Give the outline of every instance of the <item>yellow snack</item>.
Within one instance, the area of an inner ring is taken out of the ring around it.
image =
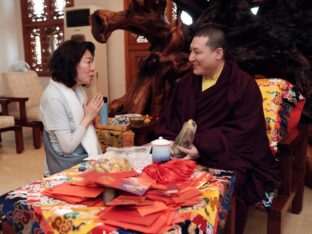
[[[128,171],[132,170],[132,168],[127,160],[125,159],[111,158],[113,159],[101,159],[93,163],[92,166],[93,170],[99,172],[121,172]]]

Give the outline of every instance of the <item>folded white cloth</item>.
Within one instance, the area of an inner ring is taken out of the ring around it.
[[[81,86],[76,87],[75,89],[69,88],[63,84],[59,82],[57,82],[51,79],[50,81],[52,85],[59,89],[59,90],[64,96],[69,105],[74,121],[76,127],[79,125],[84,115],[83,103],[87,100],[87,96],[85,92]],[[88,154],[89,155],[98,155],[102,153],[98,140],[95,130],[92,124],[93,123],[91,123],[86,130],[85,136],[83,138],[81,143],[84,148]]]

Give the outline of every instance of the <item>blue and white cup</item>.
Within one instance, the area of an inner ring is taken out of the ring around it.
[[[164,137],[159,137],[159,138],[151,142],[152,146],[152,158],[154,162],[164,162],[169,160],[170,158],[170,141],[162,138]]]

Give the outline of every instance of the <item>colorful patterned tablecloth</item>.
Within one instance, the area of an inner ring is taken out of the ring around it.
[[[42,194],[42,191],[55,185],[74,180],[79,177],[80,173],[78,169],[82,166],[90,166],[87,162],[69,169],[65,171],[43,179],[39,180],[8,193],[3,204],[3,209],[7,217],[8,222],[13,226],[17,233],[94,233],[137,233],[135,232],[118,229],[105,225],[97,214],[106,207],[97,207],[75,204],[69,204],[63,201],[51,198]],[[179,208],[179,212],[187,213],[189,220],[174,226],[170,233],[186,233],[192,228],[200,229],[205,233],[221,233],[225,225],[226,218],[230,207],[230,202],[234,188],[235,178],[231,171],[227,171],[212,169],[206,169],[214,176],[207,181],[203,181],[200,191],[202,192],[203,198],[195,206]]]

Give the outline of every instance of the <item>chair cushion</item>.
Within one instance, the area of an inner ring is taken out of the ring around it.
[[[36,107],[31,107],[26,110],[27,118],[28,121],[42,121],[42,115],[40,109],[40,107],[38,106],[34,106]],[[11,111],[9,114],[13,116],[17,119],[20,119],[20,115],[19,110],[13,110],[15,111]]]
[[[2,128],[13,127],[15,125],[15,121],[13,116],[0,116],[0,128]]]
[[[274,154],[277,152],[277,145],[279,141],[287,135],[288,129],[288,121],[290,117],[292,111],[297,105],[300,100],[304,99],[302,95],[296,90],[292,84],[287,81],[280,79],[275,78],[273,79],[257,79],[256,81],[259,86],[261,92],[263,97],[263,107],[266,124],[267,131],[267,135],[269,139],[271,149]]]
[[[39,106],[37,106],[27,109],[27,119],[29,120],[38,121],[42,121],[42,116]]]
[[[36,72],[32,71],[25,72],[8,72],[2,73],[4,95],[12,97],[27,97],[30,99],[26,103],[26,108],[27,110],[32,107],[40,105],[40,98],[43,92],[43,88],[39,80]],[[18,104],[14,103],[9,105],[9,113],[14,112],[18,112]]]

